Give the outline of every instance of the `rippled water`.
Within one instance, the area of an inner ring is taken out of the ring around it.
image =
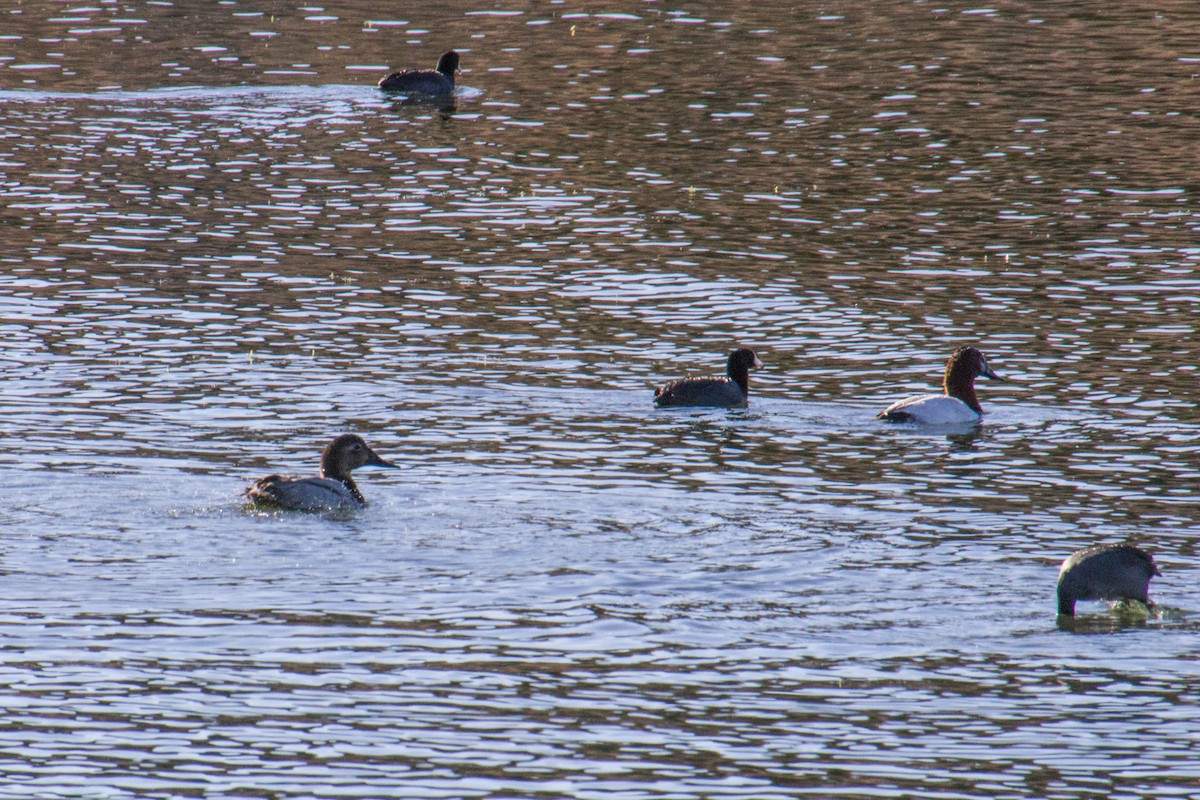
[[[1192,154],[1200,69],[1191,8],[954,8],[894,1],[847,7],[635,4],[426,5],[398,11],[367,2],[267,8],[244,4],[27,2],[2,10],[0,29],[0,306],[2,330],[0,608],[0,797],[574,797],[635,798],[1191,796],[1199,783],[1196,594],[1198,213]],[[266,471],[313,472],[323,444],[354,429],[403,471],[362,470],[368,509],[342,517],[252,513],[238,493]],[[1150,548],[1165,572],[1151,587],[1162,607],[1148,618],[1087,603],[1074,625],[1055,621],[1054,582],[1061,558],[1087,543],[1129,539]],[[964,341],[980,345],[1007,383],[980,382],[987,422],[975,430],[925,431],[873,421],[892,399],[937,386],[946,355]],[[658,411],[650,406],[652,386],[685,373],[718,372],[733,345],[753,345],[763,360],[749,410]],[[464,54],[455,106],[405,105],[371,88],[389,67],[430,66],[451,45]]]

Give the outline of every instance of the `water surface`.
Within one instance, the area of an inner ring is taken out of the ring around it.
[[[728,9],[654,4],[489,6],[437,2],[401,12],[363,2],[267,9],[241,3],[28,4],[8,10],[0,35],[0,321],[3,337],[0,659],[0,797],[509,797],[640,798],[1189,796],[1200,777],[1195,761],[1197,458],[1197,204],[1191,166],[1197,66],[1189,9],[936,8],[897,1],[839,10],[769,3]],[[359,483],[372,505],[351,516],[256,514],[238,494],[267,471],[312,472],[326,441],[354,429],[402,471],[363,470]],[[1148,618],[1086,603],[1074,625],[1054,619],[1056,565],[1078,546],[1125,539],[1146,545],[1165,572],[1151,587],[1163,607]],[[962,342],[978,344],[1007,383],[980,382],[986,422],[974,430],[924,431],[872,419],[891,400],[937,387],[946,355]],[[763,360],[748,410],[655,411],[652,387],[682,374],[717,373],[735,345],[753,346]],[[390,67],[429,66],[451,45],[464,55],[453,107],[403,104],[371,88]]]

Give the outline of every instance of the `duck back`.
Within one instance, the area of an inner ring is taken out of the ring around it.
[[[879,414],[878,418],[894,422],[913,422],[930,425],[949,425],[975,423],[981,419],[981,415],[957,398],[936,394],[913,396],[896,402]]]
[[[297,478],[278,475],[270,475],[256,481],[246,492],[246,496],[255,503],[296,511],[320,511],[362,507],[363,503],[353,490],[339,479],[319,477]]]
[[[747,396],[736,383],[729,379],[715,378],[688,378],[671,382],[657,389],[655,395],[655,404],[660,407],[729,407],[747,405]]]
[[[1152,577],[1161,574],[1151,555],[1136,546],[1122,543],[1096,545],[1075,552],[1065,560],[1060,570],[1057,589],[1060,614],[1073,615],[1076,600],[1112,600],[1129,599],[1138,601],[1148,606],[1152,604],[1148,596],[1149,583]]]
[[[380,81],[379,86],[381,90],[405,94],[435,97],[450,95],[454,90],[454,82],[452,77],[448,77],[436,71],[422,70],[405,70],[392,73]]]

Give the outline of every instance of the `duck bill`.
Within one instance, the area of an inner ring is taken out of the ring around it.
[[[763,369],[763,364],[759,358],[755,356],[753,368],[758,369]]]
[[[1006,382],[1006,379],[1000,376],[989,368],[984,369],[986,370],[981,371],[981,375],[995,381]]]
[[[378,455],[373,450],[369,450],[368,460],[363,464],[366,466],[371,466],[393,468],[399,468],[399,465],[393,463],[385,460]]]

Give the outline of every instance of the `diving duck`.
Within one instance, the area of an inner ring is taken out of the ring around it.
[[[976,395],[974,385],[975,378],[981,376],[998,381],[1004,380],[990,368],[983,353],[975,347],[959,347],[948,359],[944,375],[944,394],[933,394],[919,395],[898,401],[879,414],[877,418],[897,422],[912,422],[929,425],[952,425],[978,422],[982,417],[983,412]]]
[[[341,434],[325,447],[321,459],[320,475],[315,477],[297,477],[274,474],[261,478],[245,491],[245,496],[258,505],[296,511],[323,511],[359,508],[366,505],[366,501],[351,476],[352,470],[364,466],[397,467],[381,458],[357,434]]]
[[[1094,545],[1077,551],[1069,556],[1062,564],[1057,585],[1058,613],[1065,616],[1074,616],[1076,600],[1136,600],[1149,607],[1154,606],[1147,596],[1150,578],[1162,575],[1152,556],[1134,545],[1119,543]]]

